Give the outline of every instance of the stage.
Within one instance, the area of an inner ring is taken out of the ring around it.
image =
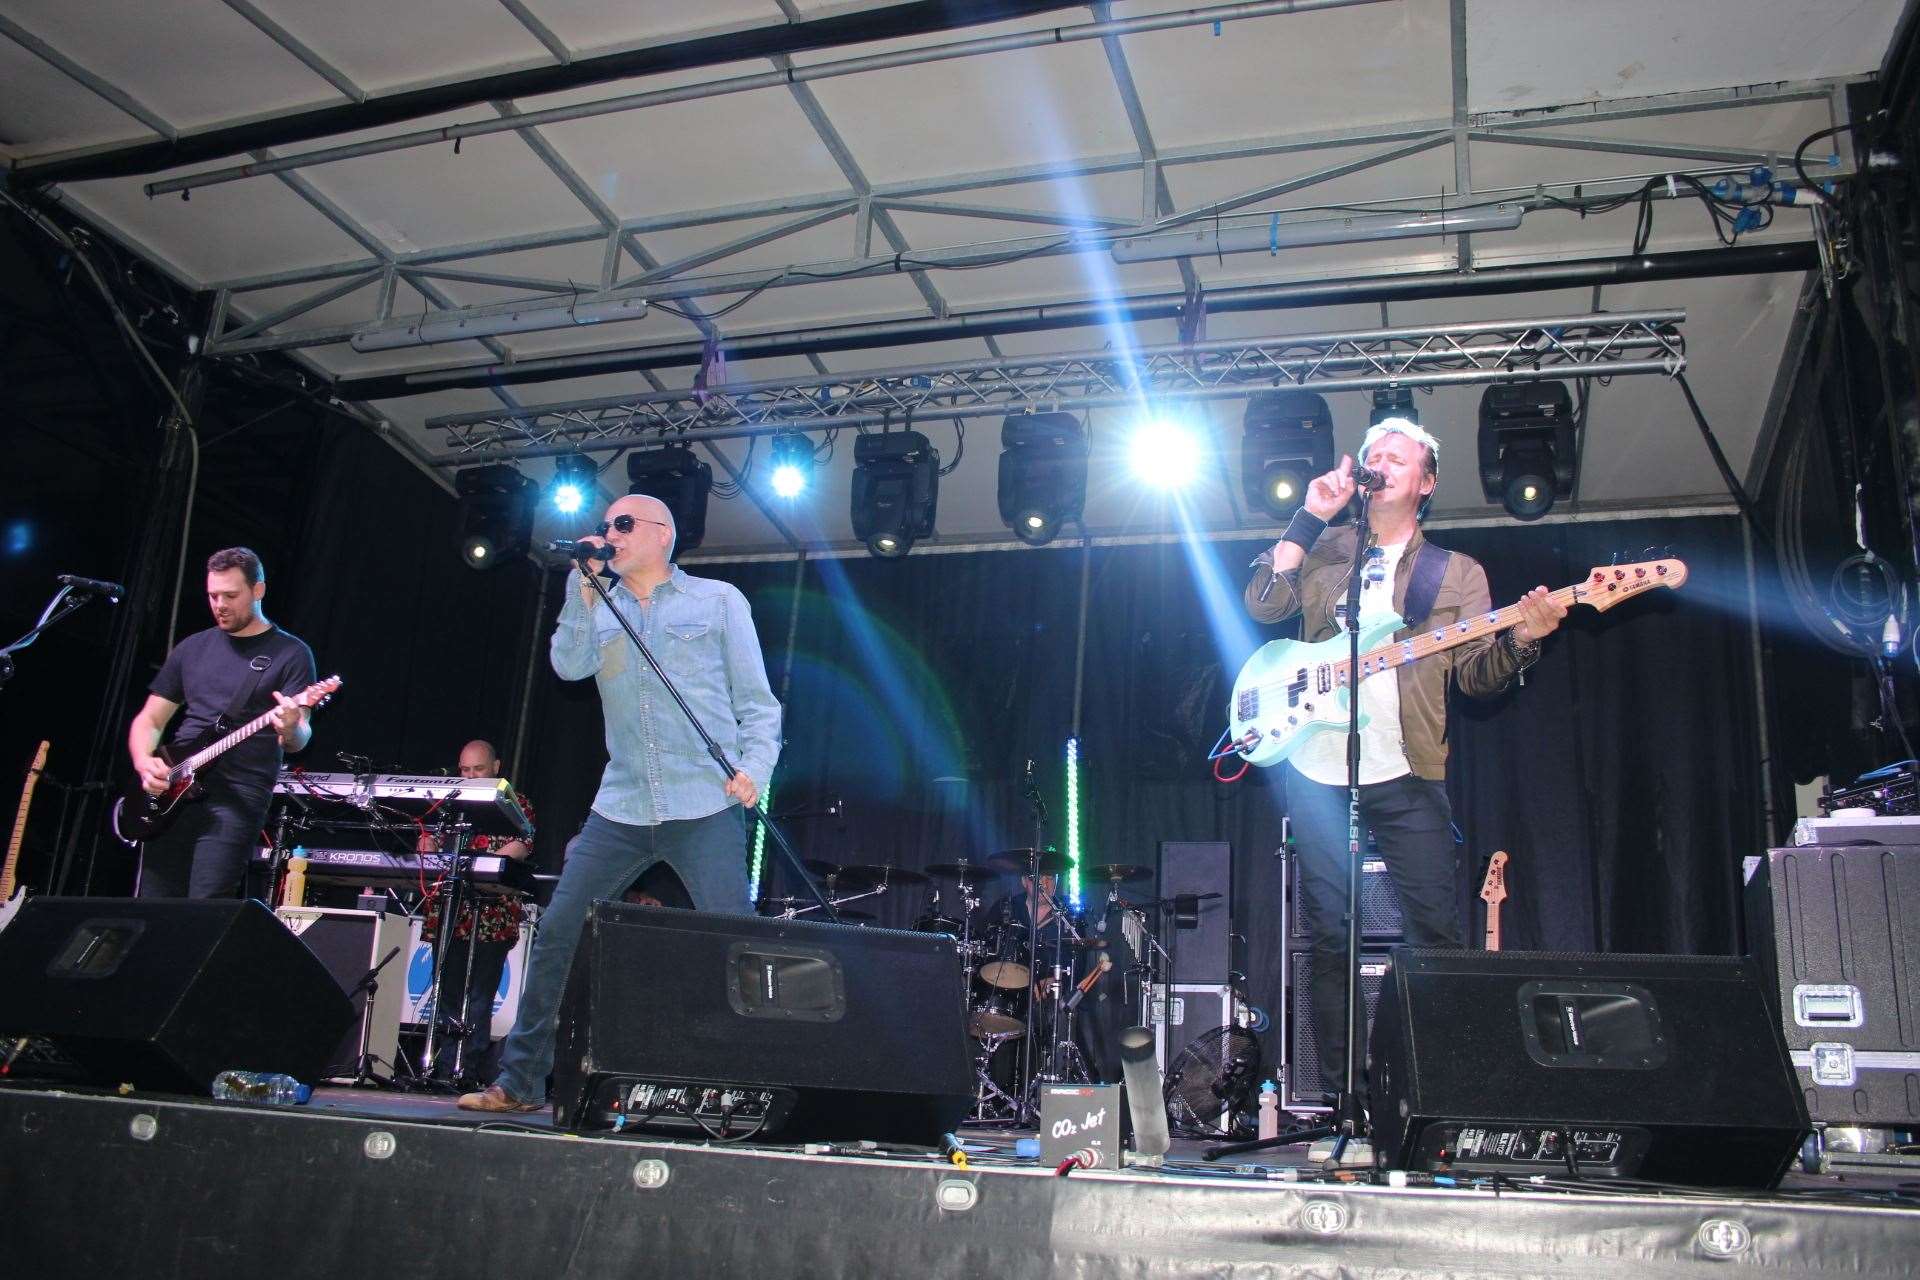
[[[1060,1276],[1666,1276],[1751,1268],[1777,1275],[1906,1276],[1920,1247],[1920,1213],[1904,1171],[1856,1176],[1791,1174],[1780,1193],[1761,1195],[1378,1186],[1321,1181],[1294,1152],[1254,1155],[1262,1164],[1204,1164],[1196,1144],[1179,1143],[1164,1170],[1078,1171],[1067,1177],[1010,1155],[1014,1134],[969,1132],[966,1168],[927,1152],[813,1152],[556,1133],[545,1115],[488,1119],[456,1111],[450,1098],[323,1088],[308,1107],[279,1108],[178,1097],[0,1087],[0,1246],[14,1275],[337,1276],[341,1275]]]

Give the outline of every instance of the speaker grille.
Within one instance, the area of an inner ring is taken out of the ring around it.
[[[1384,860],[1369,856],[1363,859],[1362,869],[1361,908],[1362,934],[1366,940],[1396,941],[1404,935],[1400,905]],[[1287,858],[1287,884],[1290,931],[1292,938],[1303,940],[1309,936],[1302,897],[1297,855]]]
[[[1322,1093],[1338,1087],[1340,1082],[1324,1080],[1319,1063],[1319,1033],[1308,989],[1315,957],[1310,949],[1296,948],[1288,951],[1288,1011],[1284,1105],[1290,1108],[1322,1106]],[[1390,954],[1386,949],[1362,948],[1361,990],[1365,1004],[1367,1026],[1371,1025]]]

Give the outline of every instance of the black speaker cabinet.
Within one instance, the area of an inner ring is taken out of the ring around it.
[[[1920,892],[1920,847],[1814,847],[1777,848],[1756,862],[1746,887],[1749,951],[1774,981],[1768,989],[1812,1119],[1826,1124],[1907,1129],[1920,1122]]]
[[[1399,940],[1404,932],[1401,910],[1391,876],[1384,859],[1369,855],[1362,858],[1361,920],[1363,937],[1367,942],[1384,944]],[[1289,934],[1293,939],[1306,940],[1310,933],[1303,905],[1297,855],[1287,855],[1287,909]],[[1340,901],[1345,901],[1344,887]]]
[[[30,898],[0,938],[0,1039],[30,1038],[44,1050],[35,1059],[56,1062],[86,1082],[111,1086],[127,1082],[141,1089],[205,1094],[219,1071],[230,1068],[287,1073],[311,1084],[354,1019],[349,1001],[324,965],[261,904],[251,900],[206,901],[40,897]]]
[[[956,943],[943,935],[668,909],[602,901],[589,916],[563,998],[555,1070],[555,1123],[576,1130],[635,1127],[783,1142],[856,1139],[935,1144],[971,1110],[973,1085],[964,1019],[965,973]]]
[[[1315,959],[1312,950],[1299,946],[1288,951],[1286,976],[1287,996],[1283,1033],[1285,1050],[1282,1107],[1296,1111],[1326,1110],[1324,1094],[1340,1089],[1345,1071],[1330,1080],[1323,1077],[1319,1057],[1319,1033],[1308,987]],[[1389,963],[1389,951],[1383,948],[1362,947],[1360,985],[1365,1011],[1363,1025],[1370,1024]]]
[[[1455,952],[1399,947],[1379,1000],[1368,1057],[1376,1159],[1384,1166],[1407,1169],[1634,1178],[1691,1185],[1771,1188],[1794,1159],[1809,1125],[1783,1042],[1753,965],[1736,958],[1527,952]]]
[[[1229,982],[1232,965],[1232,855],[1229,843],[1166,841],[1159,845],[1159,883],[1161,900],[1171,902],[1187,897],[1193,901],[1181,904],[1172,918],[1173,937],[1162,939],[1171,953],[1175,985],[1223,985]]]

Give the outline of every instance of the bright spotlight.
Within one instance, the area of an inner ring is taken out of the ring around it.
[[[776,495],[784,499],[792,499],[799,496],[807,488],[814,459],[813,443],[805,436],[798,433],[782,433],[774,437],[770,449],[773,467],[771,485]]]
[[[582,455],[572,455],[556,458],[554,476],[548,491],[548,499],[552,507],[560,513],[571,515],[582,510],[597,485],[598,467],[591,459]]]
[[[1151,419],[1136,429],[1131,437],[1130,454],[1132,468],[1137,478],[1148,485],[1167,490],[1181,489],[1192,482],[1199,473],[1201,447],[1196,432],[1186,424],[1170,418]]]

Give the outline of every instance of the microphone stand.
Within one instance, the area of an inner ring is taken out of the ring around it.
[[[701,739],[707,752],[729,780],[739,772],[707,731],[633,625],[616,607],[607,587],[593,567],[589,547],[580,547],[576,553],[581,574],[591,585]],[[799,857],[759,804],[752,808],[759,822],[786,860],[791,870],[806,887],[827,919],[839,924],[838,912],[805,869]]]
[[[1342,1083],[1333,1111],[1325,1124],[1284,1133],[1272,1138],[1215,1146],[1202,1153],[1205,1160],[1332,1137],[1336,1138],[1329,1160],[1337,1166],[1349,1142],[1365,1138],[1368,1131],[1358,1087],[1360,1056],[1360,991],[1362,859],[1359,768],[1361,751],[1359,723],[1360,598],[1363,572],[1371,532],[1369,523],[1370,493],[1364,486],[1355,486],[1359,507],[1356,519],[1356,543],[1347,581],[1344,623],[1348,638],[1349,659],[1347,682],[1349,713],[1346,741],[1349,815],[1348,830],[1349,873],[1346,918],[1347,929],[1345,1022],[1346,1050]]]
[[[50,601],[34,626],[22,637],[0,648],[0,689],[14,673],[15,667],[12,655],[33,643],[43,631],[96,598],[97,594],[91,590],[64,584]]]

